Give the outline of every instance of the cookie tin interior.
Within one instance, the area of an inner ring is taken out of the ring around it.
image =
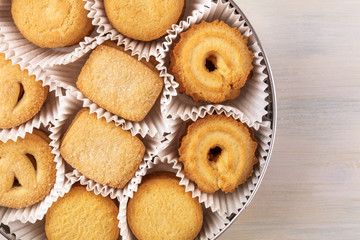
[[[231,5],[236,9],[236,12],[240,14],[243,18],[252,31],[261,50],[266,68],[264,71],[268,76],[267,83],[269,87],[266,91],[267,91],[269,95],[267,99],[269,103],[267,107],[268,114],[263,118],[271,122],[271,126],[272,132],[269,150],[265,166],[259,178],[259,181],[255,188],[252,192],[249,198],[244,205],[237,214],[230,216],[230,223],[223,229],[215,235],[212,239],[216,239],[231,226],[232,222],[233,224],[237,218],[248,205],[256,193],[259,187],[264,176],[271,157],[272,152],[275,138],[277,117],[277,110],[276,97],[275,86],[273,77],[269,61],[266,54],[256,33],[254,29],[244,14],[240,9],[234,2],[233,0],[229,0]],[[5,225],[0,225],[0,235],[6,239],[10,239],[11,240],[15,239],[15,236],[10,234]]]

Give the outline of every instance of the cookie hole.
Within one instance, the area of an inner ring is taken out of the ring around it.
[[[20,87],[19,94],[17,102],[21,102],[19,101],[23,98],[24,94],[24,88],[22,84],[20,83],[19,82]]]
[[[20,187],[21,185],[17,178],[15,176],[14,180],[12,188],[13,186],[13,188],[16,187]]]
[[[215,147],[210,149],[208,153],[208,157],[209,161],[211,161],[216,162],[220,156],[222,151],[223,150],[219,147],[217,146]]]
[[[36,172],[37,168],[37,164],[36,160],[33,155],[29,154],[26,154],[26,155],[32,164]]]
[[[214,56],[208,56],[210,57],[206,58],[205,66],[208,71],[211,72],[215,71],[217,69],[216,66],[216,57]]]

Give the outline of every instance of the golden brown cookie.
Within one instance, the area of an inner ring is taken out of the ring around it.
[[[184,8],[185,2],[184,0],[145,0],[139,1],[117,0],[104,0],[105,11],[110,22],[118,31],[126,36],[137,40],[146,41],[150,41],[161,37],[166,34],[166,30],[171,29],[172,24],[176,24],[181,17]]]
[[[223,115],[208,115],[204,118],[200,119],[188,126],[186,134],[182,139],[179,151],[180,156],[178,160],[184,164],[184,173],[187,177],[195,182],[201,191],[209,193],[213,193],[220,189],[226,193],[233,192],[238,185],[244,183],[253,171],[253,167],[258,161],[255,155],[257,144],[252,132],[240,122],[230,117]]]
[[[87,108],[80,110],[71,124],[62,140],[60,150],[63,157],[70,165],[78,170],[87,177],[99,183],[108,185],[112,187],[123,188],[125,185],[134,175],[139,166],[145,152],[145,147],[141,140],[134,136],[129,132],[124,130],[120,127],[115,126],[115,122],[108,122],[103,118],[98,119],[95,113],[91,114]]]
[[[110,42],[106,42],[95,49],[92,53],[82,69],[77,81],[77,86],[85,96],[107,110],[119,116],[132,121],[139,121],[143,120],[154,104],[162,89],[163,81],[159,76],[159,72],[149,63],[140,62],[129,54],[123,51],[123,47],[119,47],[114,43]]]
[[[85,239],[83,240],[94,239],[115,240],[119,237],[119,232],[117,216],[119,210],[115,203],[108,197],[103,197],[100,195],[96,195],[92,192],[87,191],[84,186],[73,186],[69,192],[52,204],[46,215],[45,231],[48,239],[51,240]]]
[[[65,1],[57,0],[12,0],[11,9],[12,16],[17,27],[23,36],[32,43],[43,48],[52,48],[69,46],[78,43],[93,31],[93,26],[90,18],[87,17],[88,12],[84,7],[86,2],[79,0],[69,0]]]
[[[179,179],[173,173],[163,172],[156,172],[147,176],[139,186],[137,192],[134,193],[134,198],[129,200],[127,208],[127,220],[132,233],[140,240],[158,240],[162,239],[171,240],[183,240],[194,239],[201,230],[203,221],[203,213],[201,205],[197,199],[192,198],[191,193],[185,191],[185,187],[179,185]]]
[[[42,81],[35,81],[35,76],[29,75],[27,70],[22,71],[19,65],[13,66],[11,60],[5,60],[5,55],[0,52],[0,128],[9,128],[17,126],[25,122],[30,119],[39,112],[48,95],[48,87],[42,87]]]
[[[5,143],[0,142],[0,205],[3,206],[13,208],[20,208],[30,206],[43,199],[50,191],[55,183],[56,175],[56,164],[54,161],[54,155],[51,153],[52,149],[49,145],[50,141],[46,134],[38,130],[34,130],[33,134],[27,133],[24,138],[18,138],[16,142],[10,140]]]
[[[250,73],[253,68],[252,61],[254,57],[252,52],[248,49],[247,45],[248,39],[243,37],[237,28],[232,28],[223,22],[217,20],[211,23],[201,22],[200,24],[191,26],[187,31],[180,34],[180,39],[169,56],[171,57],[169,71],[174,75],[175,79],[179,84],[179,92],[187,94],[193,99],[195,103],[204,102],[220,103],[224,101],[236,98],[240,94],[240,90],[244,85],[250,76]]]

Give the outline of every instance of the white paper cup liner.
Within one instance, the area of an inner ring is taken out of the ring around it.
[[[171,172],[175,173],[178,178],[182,167],[175,161],[169,159],[171,158],[164,158],[154,157],[153,161],[149,161],[146,169],[141,173],[140,182],[137,183],[136,190],[134,187],[131,195],[124,195],[124,197],[120,203],[120,209],[118,218],[119,220],[120,234],[123,240],[131,240],[136,239],[132,233],[127,223],[127,215],[126,217],[128,200],[133,197],[133,192],[136,192],[139,184],[141,184],[142,177],[146,175],[154,172],[163,171]],[[221,215],[217,212],[214,212],[202,205],[203,207],[204,218],[203,219],[203,226],[199,234],[195,239],[210,239],[223,229],[229,222],[225,215]]]
[[[34,223],[23,223],[19,221],[15,221],[7,223],[10,230],[10,233],[15,235],[17,239],[26,240],[32,240],[34,239],[39,240],[43,240],[47,239],[45,231],[45,218]],[[59,197],[63,197],[67,193],[68,193],[73,185],[78,182],[82,185],[86,185],[81,183],[82,179],[71,175],[74,173],[67,173],[67,180],[63,187],[59,192],[56,201]],[[119,204],[123,199],[121,194],[113,194],[115,193],[106,194],[102,191],[94,187],[87,185],[86,189],[93,192],[97,195],[101,194],[104,198],[108,196],[112,199],[116,199]],[[118,225],[120,228],[120,223]],[[1,217],[1,210],[0,215]]]
[[[6,224],[10,222],[18,220],[23,223],[28,222],[33,223],[38,220],[42,219],[50,206],[55,202],[58,197],[58,191],[62,189],[64,184],[65,176],[65,166],[63,160],[60,156],[60,153],[58,148],[60,139],[58,137],[51,124],[45,125],[47,126],[41,125],[39,129],[49,134],[51,141],[49,145],[53,148],[51,153],[55,155],[54,161],[56,162],[56,178],[54,186],[46,197],[41,201],[31,206],[23,208],[17,209],[10,208],[0,207],[0,222]]]
[[[120,125],[123,129],[132,131],[133,135],[140,134],[143,138],[147,135],[154,137],[161,138],[165,127],[165,123],[162,117],[160,105],[161,93],[159,96],[154,105],[146,116],[142,121],[138,122],[129,121],[107,111],[87,98],[76,86],[76,82],[81,71],[90,54],[89,52],[74,62],[66,65],[60,65],[45,69],[46,81],[49,84],[57,85],[69,90],[72,95],[76,97],[77,100],[84,102],[84,107],[88,107],[91,112],[96,112],[99,117],[105,117],[107,121],[114,121],[116,125]],[[97,42],[99,45],[110,38],[109,35],[101,38],[99,37]],[[158,75],[162,78],[160,71]]]
[[[7,58],[12,59],[13,63],[20,65],[21,69],[27,69],[31,70],[37,66],[44,68],[45,66],[57,64],[65,64],[73,61],[80,57],[91,49],[91,47],[99,34],[96,30],[96,27],[90,36],[86,37],[79,43],[70,47],[52,48],[41,48],[28,41],[19,31],[14,22],[11,15],[11,0],[1,0],[0,7],[0,52],[4,52]]]
[[[172,133],[166,136],[167,139],[164,143],[164,150],[158,154],[159,156],[174,164],[174,168],[178,170],[177,176],[181,178],[180,184],[185,186],[187,191],[191,191],[193,196],[194,197],[198,197],[200,202],[204,204],[206,208],[211,208],[212,211],[217,212],[221,215],[229,216],[234,213],[235,214],[240,211],[251,196],[255,187],[259,183],[260,176],[264,174],[264,169],[270,144],[272,131],[270,127],[272,122],[264,121],[255,130],[255,136],[258,142],[258,150],[257,148],[259,162],[254,167],[253,175],[243,184],[236,188],[234,192],[226,194],[222,191],[218,191],[213,194],[205,193],[200,191],[195,183],[186,177],[183,172],[183,164],[178,161],[179,154],[178,153],[178,149],[180,146],[180,138],[186,133],[187,125],[191,120],[184,122],[179,119],[174,121],[172,126],[169,126],[168,130]],[[236,115],[231,112],[222,111],[220,112],[208,112],[209,115],[222,113],[235,119],[240,120]]]
[[[265,100],[268,95],[266,91],[268,85],[264,82],[269,76],[263,72],[266,68],[263,59],[263,55],[254,35],[249,27],[241,16],[235,12],[235,8],[231,7],[229,2],[216,1],[205,7],[203,11],[196,11],[189,17],[185,21],[181,21],[178,25],[175,25],[166,37],[163,46],[160,50],[159,60],[162,65],[160,68],[165,78],[165,89],[162,96],[162,112],[166,117],[169,116],[174,119],[179,117],[185,121],[189,119],[195,120],[199,116],[209,111],[213,108],[217,108],[225,106],[231,106],[238,109],[241,121],[247,123],[250,127],[255,123],[261,123],[263,117],[267,112],[265,109],[269,103]],[[200,23],[203,19],[207,22],[211,22],[217,19],[222,20],[230,26],[238,28],[242,35],[248,38],[248,47],[254,54],[253,66],[254,66],[252,78],[246,82],[245,86],[241,90],[240,94],[236,99],[226,101],[221,104],[216,105],[205,103],[195,104],[189,96],[177,92],[178,83],[176,82],[171,74],[166,71],[169,66],[170,54],[175,44],[180,38],[180,34],[188,29],[191,25]]]
[[[19,137],[24,138],[27,133],[32,133],[34,128],[40,128],[41,125],[48,125],[50,121],[54,121],[56,116],[58,112],[59,102],[59,97],[62,96],[62,92],[60,88],[56,88],[51,91],[49,87],[49,93],[47,99],[44,103],[40,111],[32,118],[26,122],[19,125],[15,127],[7,129],[0,129],[0,141],[6,142],[10,139],[14,141]]]
[[[44,240],[48,238],[46,238],[45,229],[45,219],[36,222],[32,224],[30,223],[23,223],[19,221],[9,222],[8,225],[11,234],[14,234],[16,237],[16,239],[27,240]]]
[[[89,191],[93,191],[97,194],[101,194],[103,196],[109,196],[113,198],[121,196],[125,192],[130,192],[129,188],[132,186],[131,182],[136,182],[139,175],[146,166],[146,162],[151,160],[157,154],[161,147],[161,141],[164,138],[151,137],[147,135],[142,139],[146,149],[142,162],[139,167],[134,176],[122,190],[98,183],[82,175],[79,171],[66,164],[66,177],[71,183],[78,182],[82,185],[85,185]],[[59,113],[55,122],[53,129],[57,136],[61,140],[72,121],[80,109],[87,107],[83,101],[77,99],[77,97],[69,90],[67,90],[65,96],[60,98],[60,102]],[[112,121],[124,130],[129,130],[133,136],[140,135],[140,130],[133,128],[127,129],[121,125],[117,124],[111,118],[107,119],[104,115],[90,109],[90,113],[96,113],[98,118],[104,117],[108,122]],[[57,147],[60,148],[60,140]]]
[[[98,33],[102,35],[109,34],[112,40],[117,41],[119,45],[124,43],[125,47],[125,50],[131,50],[133,55],[138,55],[138,59],[144,58],[148,61],[150,56],[156,57],[158,54],[158,49],[160,49],[165,36],[155,40],[147,42],[135,40],[127,37],[117,31],[110,23],[105,11],[104,6],[104,2],[99,0],[87,0],[86,2],[85,9],[90,10],[89,17],[94,18],[93,23],[97,28]],[[209,4],[210,0],[186,0],[186,9],[183,15],[182,19],[185,19],[192,14],[193,11],[200,10],[204,8],[203,2],[207,2]]]

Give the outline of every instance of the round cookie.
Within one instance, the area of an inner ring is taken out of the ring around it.
[[[50,141],[46,134],[38,130],[34,130],[33,134],[27,133],[24,138],[18,138],[16,142],[10,140],[5,143],[0,141],[0,206],[16,208],[28,207],[43,199],[50,191],[55,183],[56,175],[56,164],[54,161],[54,155],[51,153],[52,149],[49,145]]]
[[[170,55],[170,64],[169,71],[174,75],[175,79],[179,84],[179,92],[187,94],[193,99],[195,103],[202,102],[220,103],[224,101],[234,99],[240,94],[240,90],[251,76],[251,71],[253,68],[252,61],[254,57],[252,52],[248,49],[247,45],[248,39],[243,37],[237,28],[232,28],[223,22],[217,20],[211,23],[201,22],[200,24],[191,26],[187,31],[180,34],[180,39],[174,48]]]
[[[13,66],[11,60],[5,60],[5,55],[0,52],[0,86],[1,84],[0,93],[0,128],[11,128],[19,125],[30,119],[39,112],[48,95],[48,87],[43,87],[41,81],[35,81],[35,76],[29,75],[27,70],[22,71],[19,65]]]
[[[127,220],[130,228],[137,239],[142,240],[146,239],[149,240],[153,239],[182,240],[194,239],[201,230],[203,221],[203,213],[201,205],[197,199],[192,198],[191,193],[185,191],[185,187],[179,185],[179,181],[173,173],[163,172],[156,172],[147,176],[139,186],[137,192],[134,193],[134,198],[129,200],[127,208]]]
[[[172,24],[176,24],[180,18],[183,12],[185,1],[183,0],[143,0],[139,1],[117,0],[104,0],[105,11],[110,22],[118,31],[126,36],[137,40],[146,41],[150,41],[161,37],[166,34],[166,30],[171,29]]]
[[[48,239],[64,240],[71,239],[92,239],[115,240],[118,238],[120,229],[119,230],[117,216],[119,210],[115,203],[108,197],[103,197],[100,195],[96,195],[92,192],[87,191],[84,186],[73,186],[69,192],[52,204],[46,215],[45,231]]]
[[[93,25],[91,23],[91,19],[87,17],[88,11],[84,7],[86,2],[79,0],[68,0],[64,1],[58,0],[12,0],[11,10],[12,16],[16,25],[23,36],[32,43],[43,48],[52,48],[69,46],[80,42],[83,38],[91,33],[93,29]]]
[[[204,118],[200,119],[188,126],[186,134],[181,141],[181,145],[179,149],[179,161],[184,164],[184,173],[187,177],[195,182],[201,191],[209,193],[213,193],[220,189],[226,193],[234,191],[236,187],[246,181],[253,171],[253,167],[258,161],[255,155],[257,144],[252,131],[246,127],[240,122],[230,117],[223,115],[208,115]]]

